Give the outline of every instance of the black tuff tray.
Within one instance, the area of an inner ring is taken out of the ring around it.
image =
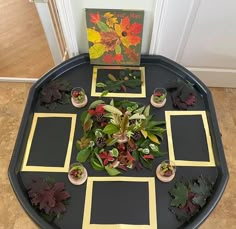
[[[77,114],[77,119],[71,157],[71,162],[75,162],[77,153],[75,145],[75,141],[82,136],[82,131],[80,123],[80,114],[87,108],[77,109],[70,104],[64,105],[58,105],[56,109],[51,111],[39,105],[39,90],[50,81],[54,79],[65,79],[71,82],[72,87],[80,86],[84,88],[89,100],[89,104],[98,98],[90,96],[93,66],[89,63],[89,56],[86,54],[82,54],[71,59],[59,65],[47,73],[33,85],[30,91],[10,164],[8,173],[11,184],[19,201],[24,209],[34,221],[38,225],[42,228],[66,228],[75,229],[82,228],[83,214],[85,197],[86,185],[78,186],[73,186],[69,181],[67,177],[67,173],[45,172],[21,172],[21,167],[27,141],[34,113],[72,113]],[[206,112],[212,142],[212,146],[216,165],[215,167],[202,167],[178,166],[175,180],[165,184],[155,179],[156,192],[157,224],[159,229],[186,228],[197,228],[208,216],[215,207],[222,195],[226,186],[228,179],[228,171],[215,112],[211,94],[209,90],[201,81],[185,68],[174,62],[162,56],[152,56],[144,55],[141,59],[140,67],[145,67],[146,87],[146,98],[128,99],[132,101],[138,101],[144,104],[149,104],[150,98],[155,87],[166,87],[169,80],[181,79],[193,83],[197,96],[197,104],[189,109],[194,111],[205,110]],[[174,185],[175,181],[183,177],[185,180],[195,178],[201,174],[209,177],[215,181],[214,192],[212,196],[204,208],[198,213],[187,223],[183,225],[177,221],[174,215],[168,210],[170,199],[168,192]],[[42,219],[31,205],[27,196],[26,189],[32,178],[49,176],[55,178],[56,181],[61,181],[65,183],[67,191],[72,195],[67,206],[67,210],[62,219],[56,219],[52,225]],[[114,220],[106,207],[109,203],[99,201],[99,193],[102,193],[103,186],[100,184],[96,184],[95,203],[100,203],[96,214],[96,209],[92,209],[92,213],[91,223],[104,223],[104,219],[99,216],[101,209],[101,203],[103,203],[109,219],[107,223],[112,223],[117,222],[117,215],[120,212],[116,210]],[[135,177],[155,177],[155,169],[160,162],[168,158],[168,154],[154,160],[152,170],[144,169],[140,172],[132,170],[123,173],[122,176]],[[168,93],[166,107],[159,109],[151,109],[157,120],[165,120],[165,110],[172,111],[176,110],[172,105],[170,96]],[[54,149],[49,145],[48,166],[57,166],[61,164],[64,159],[63,155],[56,157]],[[85,163],[89,176],[109,176],[104,172],[99,172],[92,169],[89,165]],[[140,218],[138,224],[145,224],[148,216],[139,209],[137,212],[137,218],[143,217],[143,223]],[[44,164],[44,160],[37,159],[38,155],[31,155],[30,162],[33,166],[38,163]],[[166,135],[161,145],[161,151],[168,152],[167,136]],[[64,138],[65,134],[69,130],[65,130],[65,133],[57,134],[56,142]],[[131,186],[128,182],[126,188],[134,191],[139,189],[136,185]],[[178,122],[172,125],[181,128],[180,121],[184,125],[185,120],[180,118]],[[112,200],[116,188],[112,188],[113,192],[107,194],[109,200]],[[127,221],[127,223],[135,224],[133,217],[132,219],[124,219],[121,223]],[[42,124],[39,128],[38,132],[45,130],[45,124]],[[60,133],[63,126],[54,124]],[[193,128],[198,128],[197,122],[192,121]],[[193,160],[203,160],[194,154]],[[140,184],[140,190],[145,190],[145,184]],[[185,131],[179,131],[177,134],[184,136]],[[146,209],[145,201],[139,205]],[[191,153],[191,145],[189,145],[189,152]],[[125,183],[122,183],[122,186],[125,190]],[[204,155],[199,154],[199,157],[204,157]],[[177,155],[182,159],[183,155]],[[38,143],[34,142],[36,148]],[[43,150],[46,146],[41,146]],[[132,212],[136,208],[131,208]],[[65,121],[64,125],[69,124]],[[188,146],[188,140],[185,145]],[[119,185],[118,181],[115,185]],[[107,187],[106,183],[103,187]]]

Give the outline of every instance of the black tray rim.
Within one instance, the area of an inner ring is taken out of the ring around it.
[[[219,202],[224,192],[229,178],[229,174],[225,157],[218,124],[212,96],[210,90],[206,87],[202,81],[197,78],[194,74],[184,67],[177,63],[161,55],[141,55],[141,64],[153,63],[157,62],[166,66],[170,66],[174,70],[179,73],[181,78],[195,84],[201,90],[209,96],[206,96],[211,118],[211,124],[214,130],[214,138],[217,139],[216,144],[218,151],[218,159],[220,162],[221,166],[217,165],[219,171],[219,175],[216,181],[214,193],[206,206],[195,216],[191,220],[188,224],[182,225],[180,228],[190,229],[197,228],[204,222]],[[27,213],[40,228],[55,229],[56,224],[54,226],[45,221],[33,208],[26,196],[23,192],[17,178],[17,175],[20,171],[18,159],[20,148],[20,144],[23,138],[23,134],[26,127],[31,110],[31,106],[33,102],[33,96],[36,90],[43,84],[53,79],[57,78],[66,71],[77,66],[90,63],[89,55],[86,53],[74,57],[66,61],[55,67],[46,73],[34,84],[32,86],[29,92],[28,97],[17,136],[15,145],[8,170],[8,175],[11,185],[16,196],[21,205]]]

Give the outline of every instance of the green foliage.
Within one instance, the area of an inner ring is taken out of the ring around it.
[[[175,199],[172,199],[171,204],[171,206],[177,207],[181,206],[181,207],[185,206],[186,203],[188,198],[188,190],[184,183],[180,182],[177,182],[175,186],[170,192],[171,196]]]
[[[188,221],[194,215],[206,204],[209,197],[211,196],[213,187],[213,183],[211,182],[206,178],[202,176],[201,176],[196,179],[189,180],[189,181],[185,183],[181,182],[177,182],[174,188],[169,192],[173,199],[172,200],[170,204],[173,208],[170,209],[172,213],[174,213],[179,221],[184,222]]]
[[[127,70],[120,71],[120,75],[119,77],[115,77],[115,76],[109,73],[107,76],[108,78],[109,79],[104,82],[99,82],[95,85],[99,88],[103,88],[104,91],[113,92],[126,92],[126,87],[133,89],[142,86],[141,75],[139,71],[132,71],[129,69]],[[120,46],[116,46],[116,52],[120,53]]]
[[[80,118],[84,132],[84,136],[75,143],[78,151],[77,160],[82,163],[88,161],[95,170],[106,170],[108,174],[114,176],[120,173],[120,169],[124,170],[136,168],[138,170],[143,168],[152,169],[152,164],[155,157],[162,156],[158,146],[160,143],[159,137],[165,130],[160,126],[164,123],[153,120],[150,114],[150,106],[142,106],[136,102],[126,100],[120,101],[111,100],[110,104],[105,104],[103,100],[96,100],[90,105],[88,111],[83,112]],[[147,127],[148,131],[145,130]]]
[[[104,133],[107,134],[111,134],[116,133],[120,130],[119,129],[116,125],[112,124],[108,124],[103,130]]]
[[[105,166],[105,170],[107,171],[109,175],[114,176],[121,174],[120,173],[120,171],[115,168],[112,168],[108,166]]]
[[[83,163],[87,160],[90,155],[91,151],[89,148],[86,148],[84,149],[79,152],[78,151],[77,158],[76,157],[77,161],[81,162],[82,163]]]

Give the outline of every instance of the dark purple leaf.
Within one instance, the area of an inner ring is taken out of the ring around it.
[[[64,183],[50,183],[47,180],[40,178],[37,179],[32,181],[28,188],[28,194],[31,200],[32,205],[33,205],[42,210],[47,214],[50,215],[52,214],[59,215],[64,212],[65,212],[65,208],[64,201],[68,199],[70,197],[69,193],[65,191],[65,187]]]

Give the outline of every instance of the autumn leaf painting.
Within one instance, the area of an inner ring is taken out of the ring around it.
[[[87,32],[87,36],[89,44],[89,52],[90,60],[91,64],[114,65],[139,65],[140,63],[141,44],[142,40],[143,23],[144,11],[124,10],[91,9],[86,9]]]

